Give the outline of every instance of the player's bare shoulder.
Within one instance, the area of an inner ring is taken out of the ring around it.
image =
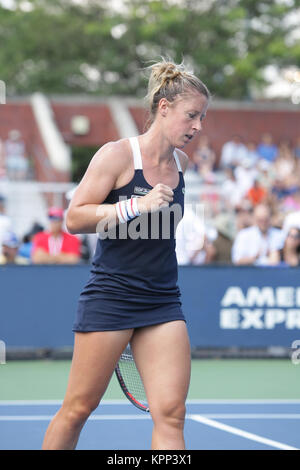
[[[130,151],[128,143],[128,139],[121,139],[117,141],[113,141],[109,142],[104,145],[96,152],[91,160],[90,165],[95,171],[97,169],[102,171],[104,167],[106,171],[115,175],[115,176],[119,176],[128,166],[131,160],[130,157]]]
[[[184,153],[181,149],[175,148],[176,152],[180,161],[181,166],[183,174],[184,174],[188,166],[189,158],[185,152]]]
[[[105,199],[111,190],[117,188],[120,180],[126,175],[130,167],[130,156],[125,139],[119,141],[107,143],[94,154],[84,175],[78,186],[72,199],[72,206],[77,205],[81,205],[90,203],[99,204]]]

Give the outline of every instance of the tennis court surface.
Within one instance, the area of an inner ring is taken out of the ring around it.
[[[299,396],[300,374],[300,366],[293,365],[290,360],[246,360],[193,360],[191,386],[187,406],[187,415],[185,433],[187,450],[287,450],[300,449],[300,400]],[[0,450],[40,449],[45,431],[52,417],[60,406],[66,384],[70,361],[14,361],[0,366],[1,389],[0,394]],[[102,403],[90,417],[82,432],[77,449],[149,450],[151,440],[152,422],[149,414],[140,411],[123,398],[115,378],[113,378]]]

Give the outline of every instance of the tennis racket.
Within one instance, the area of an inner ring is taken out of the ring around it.
[[[115,369],[115,371],[118,381],[123,392],[129,401],[135,406],[142,411],[149,412],[149,409],[145,392],[144,387],[129,346],[127,347],[120,357],[120,358]]]

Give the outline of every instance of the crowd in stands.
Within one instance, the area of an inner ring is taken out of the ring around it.
[[[65,227],[65,223],[64,210],[59,207],[50,207],[48,211],[48,226],[44,227],[37,221],[32,225],[31,229],[20,238],[17,237],[11,220],[6,212],[6,200],[4,196],[0,194],[0,265],[7,264],[76,264],[90,261],[95,247],[88,238],[88,236],[75,236],[68,233]],[[32,175],[32,170],[25,143],[19,130],[13,129],[10,130],[6,139],[0,141],[0,181],[11,182],[30,180]]]
[[[212,263],[238,265],[273,266],[300,266],[300,136],[293,144],[285,140],[275,144],[271,134],[262,134],[260,143],[244,142],[239,135],[234,135],[229,141],[224,143],[221,154],[217,156],[205,134],[200,137],[197,148],[190,163],[188,172],[198,174],[201,185],[216,188],[216,198],[218,202],[209,217],[198,217],[190,207],[186,207],[184,219],[178,226],[176,248],[179,265],[202,265]],[[0,264],[12,263],[19,264],[74,264],[90,262],[95,248],[96,238],[91,241],[88,236],[80,236],[70,235],[64,226],[64,212],[62,208],[50,207],[48,214],[48,227],[42,227],[37,221],[22,240],[18,240],[8,217],[5,213],[5,199],[0,194]],[[8,138],[0,148],[0,168],[13,180],[24,179],[28,168],[24,163],[25,149],[19,131],[12,131]],[[199,203],[210,204],[214,199],[205,199],[205,190],[199,198]]]
[[[184,230],[186,240],[182,236],[177,246],[178,264],[192,264],[196,265],[214,263],[238,265],[277,266],[298,266],[300,262],[300,137],[293,143],[283,140],[275,144],[271,133],[264,133],[257,145],[253,142],[244,142],[240,136],[235,135],[223,145],[218,161],[207,136],[202,135],[188,171],[199,174],[201,184],[217,188],[216,195],[209,191],[209,200],[204,192],[198,200],[205,205],[212,204],[212,212],[201,220],[196,221],[193,213],[194,225],[188,230]],[[199,238],[199,225],[201,225],[203,236]],[[218,203],[216,207],[213,206],[214,196]]]
[[[26,146],[20,131],[16,129],[11,129],[6,140],[0,142],[0,179],[7,179],[11,181],[20,181],[28,179],[30,172],[30,162],[27,153]]]
[[[0,264],[20,264],[24,265],[29,264],[77,264],[85,260],[84,244],[79,236],[72,235],[67,232],[64,226],[64,210],[59,207],[50,207],[48,211],[48,227],[45,228],[38,223],[34,223],[32,229],[24,235],[23,239],[19,240],[12,228],[11,222],[5,213],[5,200],[1,195],[0,200],[0,241],[2,249],[0,253]]]

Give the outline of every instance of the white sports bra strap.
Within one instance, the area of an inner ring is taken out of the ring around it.
[[[175,159],[176,164],[179,172],[182,172],[182,170],[179,158],[177,152],[174,150],[173,154]]]
[[[138,137],[132,137],[128,139],[131,145],[134,161],[134,168],[137,169],[141,169],[143,168],[142,164],[142,160],[140,148],[138,140]],[[179,158],[177,153],[174,149],[173,155],[179,172],[182,172],[182,170]]]
[[[134,168],[137,169],[142,169],[142,160],[139,143],[137,137],[131,137],[129,139],[131,146],[133,154],[134,162]]]

